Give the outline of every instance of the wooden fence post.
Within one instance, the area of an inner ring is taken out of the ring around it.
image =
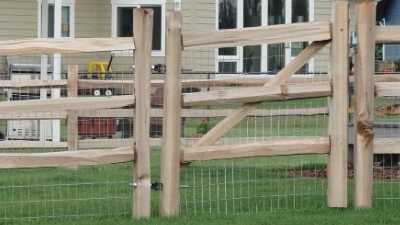
[[[78,112],[74,110],[69,110],[67,113],[67,143],[68,149],[69,151],[78,150],[78,141],[79,137],[78,132]],[[68,72],[67,91],[68,97],[78,97],[78,81],[79,77],[78,72],[79,69],[77,65],[69,65],[68,68]]]
[[[166,79],[164,89],[164,110],[163,133],[161,157],[161,178],[162,188],[160,206],[160,212],[162,216],[175,216],[179,214],[179,207],[180,168],[181,146],[180,140],[181,132],[181,86],[180,82],[181,66],[182,42],[181,28],[182,18],[180,11],[174,11],[169,14],[168,21],[166,41],[166,66],[167,70],[166,75]]]
[[[144,8],[134,10],[134,33],[136,50],[135,53],[135,95],[136,100],[135,109],[135,121],[134,125],[135,129],[135,142],[134,183],[133,206],[133,216],[136,218],[145,218],[150,216],[151,210],[151,184],[150,161],[150,119],[151,101],[150,97],[151,93],[151,64],[153,17],[153,10]]]
[[[356,1],[356,28],[358,40],[358,45],[356,53],[355,70],[356,68],[355,81],[355,94],[356,98],[355,125],[356,132],[354,156],[354,181],[355,185],[354,192],[354,197],[355,207],[360,208],[365,208],[372,207],[373,181],[373,145],[374,135],[373,130],[374,108],[374,81],[373,77],[375,68],[375,44],[376,10],[376,2],[372,0]]]
[[[329,207],[347,207],[347,163],[348,145],[347,141],[348,137],[348,91],[349,55],[349,4],[347,0],[336,0],[333,2],[332,35],[330,63],[330,74],[332,83],[333,95],[330,100],[329,121],[329,130],[331,145],[331,151],[329,155],[328,168],[328,197],[327,202]]]

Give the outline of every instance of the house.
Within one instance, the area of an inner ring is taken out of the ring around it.
[[[377,22],[383,25],[400,25],[400,1],[394,0],[383,0],[385,1],[380,1],[377,6]],[[382,46],[381,60],[386,61],[400,61],[400,46],[391,44],[386,44]]]
[[[139,7],[151,7],[154,11],[153,62],[163,64],[165,53],[165,27],[167,11],[177,6],[182,10],[184,23],[183,27],[184,31],[204,32],[227,29],[312,21],[330,20],[331,0],[180,0],[0,0],[0,40],[45,37],[123,37],[132,35],[132,8]],[[202,71],[226,73],[275,73],[279,70],[301,51],[309,43],[288,43],[280,44],[226,48],[217,50],[211,49],[184,51],[183,69],[187,71]],[[79,64],[81,70],[85,70],[89,62],[94,59],[109,60],[111,53],[96,53],[94,54],[64,55],[49,56],[49,64],[54,64],[54,73],[65,72],[67,64]],[[300,73],[319,72],[327,72],[328,63],[327,51],[323,51],[308,64]],[[113,69],[120,71],[130,71],[132,62],[131,52],[114,52]],[[3,71],[9,62],[36,64],[43,63],[43,57],[37,56],[19,56],[2,59]]]

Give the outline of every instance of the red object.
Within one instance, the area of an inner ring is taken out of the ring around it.
[[[85,118],[79,118],[78,125],[78,134],[81,136],[102,137],[111,137],[117,132],[117,128],[116,119],[112,118],[89,118],[83,117]]]

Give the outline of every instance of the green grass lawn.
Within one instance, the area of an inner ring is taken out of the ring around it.
[[[313,225],[386,225],[391,224],[395,225],[399,224],[400,216],[398,212],[398,208],[385,210],[380,209],[362,210],[344,209],[346,210],[334,209],[304,210],[298,211],[289,211],[271,212],[255,214],[249,214],[222,216],[185,216],[174,218],[154,218],[147,220],[138,220],[132,221],[128,216],[120,217],[86,219],[84,218],[78,220],[68,221],[55,221],[47,223],[40,222],[31,224],[46,224],[63,225],[67,224],[82,225],[96,224],[97,225],[107,225],[111,224],[124,225],[129,225],[133,224],[142,225],[202,225],[206,224],[211,225],[223,225],[227,224],[232,225]]]
[[[351,208],[343,210],[326,208],[326,180],[323,174],[327,161],[326,156],[289,156],[287,157],[262,157],[258,158],[196,162],[182,168],[180,193],[181,203],[181,218],[161,219],[158,214],[159,200],[159,191],[152,191],[152,220],[131,221],[132,197],[132,163],[78,168],[0,170],[0,224],[63,224],[97,224],[101,225],[118,224],[219,224],[335,224],[399,224],[400,218],[398,211],[400,207],[400,180],[375,180],[374,210],[355,210]],[[287,136],[327,136],[328,119],[326,115],[312,116],[248,117],[225,136],[232,138],[253,138],[259,138]],[[275,102],[263,104],[259,107],[270,109],[320,107],[326,106],[326,99],[314,99],[313,101],[297,100],[284,103]],[[152,181],[160,181],[160,149],[153,149],[151,163]],[[197,137],[201,119],[186,119],[184,137]],[[221,118],[209,119],[209,127],[214,126]],[[64,121],[62,135],[65,140],[65,121]],[[389,121],[397,121],[399,117],[390,117]],[[349,194],[352,190],[352,180],[349,184]],[[0,129],[6,129],[6,124],[2,123]],[[352,197],[350,193],[350,206]]]
[[[161,219],[158,213],[159,191],[152,191],[152,220],[135,221],[135,224],[327,224],[389,224],[397,220],[400,194],[400,183],[394,180],[389,182],[376,181],[376,197],[383,197],[375,202],[375,210],[339,210],[327,209],[325,202],[326,184],[325,178],[301,176],[307,171],[319,171],[325,167],[326,156],[298,156],[296,157],[266,157],[250,159],[211,161],[194,163],[182,169],[181,180],[181,218]],[[104,224],[131,224],[132,193],[131,178],[132,165],[126,164],[64,169],[8,170],[0,171],[0,224]],[[154,149],[152,153],[152,181],[159,181],[159,149]]]

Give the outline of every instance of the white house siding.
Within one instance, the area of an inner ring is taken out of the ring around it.
[[[216,0],[182,0],[182,11],[184,20],[183,23],[183,32],[189,32],[202,33],[211,32],[216,30]],[[185,50],[183,54],[183,69],[191,71],[215,71],[215,49],[206,49],[202,48],[204,49]]]
[[[332,13],[332,1],[330,0],[315,0],[315,21],[330,21],[332,17],[331,15]],[[315,58],[315,71],[318,72],[328,72],[329,64],[329,47],[330,46],[326,47],[320,51]]]
[[[37,0],[0,0],[0,40],[28,38],[33,38],[37,36]],[[75,37],[110,37],[111,33],[111,0],[76,0],[75,13]],[[182,0],[183,26],[183,32],[204,32],[215,31],[216,15],[216,0]],[[197,49],[195,50],[185,50],[183,54],[183,69],[191,71],[215,71],[215,53],[214,49]],[[88,62],[94,59],[108,61],[111,54],[101,53],[94,53],[92,54],[66,55],[63,56],[64,71],[67,64],[76,64],[80,65],[81,70],[86,70]],[[319,21],[324,20],[330,20],[331,16],[331,0],[315,0],[315,20]],[[328,49],[324,49],[315,59],[315,65],[316,71],[326,72],[328,67],[329,57]],[[113,63],[114,70],[121,70],[125,71],[130,70],[133,62],[133,57],[115,57]],[[19,60],[26,63],[39,63],[39,57],[20,57]],[[173,8],[174,4],[174,0],[167,0],[166,7],[167,11]],[[153,57],[153,63],[164,63],[164,57]]]
[[[105,37],[110,37],[111,33],[111,4],[110,0],[76,0],[75,11],[75,37],[78,38]],[[80,70],[85,71],[88,63],[92,60],[109,60],[110,54],[106,53],[94,53],[90,54],[84,54],[64,55],[63,58],[64,70],[66,65],[71,64],[79,65]]]
[[[37,0],[0,0],[0,40],[18,39],[29,38],[37,37]],[[7,63],[5,57],[0,57],[0,71],[5,71]],[[20,60],[29,62],[31,57],[24,57]]]

